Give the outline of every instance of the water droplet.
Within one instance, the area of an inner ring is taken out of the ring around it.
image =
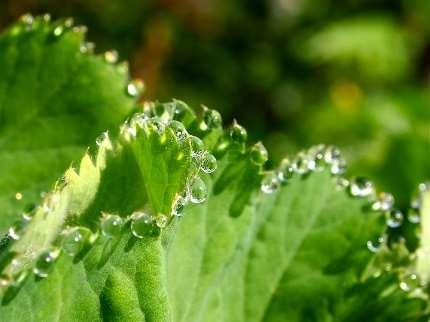
[[[376,211],[390,211],[394,205],[394,198],[392,194],[384,192],[381,192],[378,196],[377,200],[372,204],[372,209]]]
[[[173,103],[172,101],[174,108],[172,109],[173,115],[173,119],[178,120],[183,120],[186,114],[189,109],[188,105],[184,102],[176,99],[173,99]]]
[[[377,239],[367,241],[367,247],[370,251],[375,253],[379,251],[385,242],[385,238],[382,236],[380,236],[376,238]]]
[[[115,50],[109,50],[104,53],[104,60],[108,63],[113,64],[117,63],[118,59],[119,56],[117,51]]]
[[[160,235],[161,231],[157,225],[155,220],[149,214],[142,212],[136,212],[132,214],[131,229],[133,235],[138,238],[151,237],[157,237]]]
[[[13,280],[11,276],[4,274],[0,274],[0,290],[6,288],[10,285],[12,284]]]
[[[26,30],[28,30],[32,29],[34,21],[34,17],[30,14],[29,13],[22,15],[20,19],[26,26]]]
[[[284,158],[281,162],[279,168],[277,172],[278,177],[281,182],[285,184],[286,183],[293,177],[294,173],[294,167],[290,160],[288,158]]]
[[[204,202],[206,200],[208,193],[207,187],[205,183],[200,177],[196,176],[189,181],[187,185],[188,197],[191,202],[196,204]]]
[[[250,148],[250,154],[251,160],[254,164],[258,165],[262,165],[266,163],[268,159],[268,154],[267,150],[263,144],[261,143],[263,142],[258,142]]]
[[[402,290],[406,292],[411,292],[416,290],[420,288],[420,281],[419,277],[416,274],[412,273],[407,273],[402,276],[401,277],[399,285]]]
[[[181,196],[179,196],[176,200],[173,207],[172,211],[172,215],[175,216],[179,217],[182,216],[183,211],[188,202],[187,203],[187,199]]]
[[[247,138],[247,132],[245,128],[238,124],[236,120],[234,120],[229,132],[231,140],[235,143],[238,144],[242,144],[246,142]]]
[[[421,219],[419,210],[413,208],[409,210],[408,215],[408,221],[414,224],[416,224],[420,223]]]
[[[83,54],[91,54],[93,53],[95,48],[95,44],[90,42],[86,42],[82,44],[81,44],[80,48],[80,52]]]
[[[135,97],[139,96],[143,91],[144,89],[144,85],[143,81],[139,79],[136,79],[132,81],[127,85],[127,92],[129,96]]]
[[[194,154],[198,154],[204,151],[205,146],[204,145],[203,141],[199,138],[191,135],[192,136],[189,136],[191,147],[192,153]]]
[[[19,222],[18,223],[8,229],[8,234],[7,234],[10,238],[14,240],[18,240],[21,238],[21,234],[20,233],[25,224]]]
[[[46,278],[52,269],[54,263],[58,257],[60,253],[59,249],[54,249],[42,253],[37,260],[34,268],[33,269],[33,273],[39,277],[44,278]]]
[[[154,130],[157,134],[162,135],[164,132],[166,127],[164,122],[159,118],[152,118],[148,120],[148,126]]]
[[[109,140],[109,135],[108,131],[106,131],[104,132],[98,137],[97,136],[96,143],[99,147],[100,146],[104,145],[106,142],[106,146]],[[110,146],[110,143],[109,144]]]
[[[167,226],[168,222],[168,217],[166,215],[160,214],[156,216],[155,222],[156,220],[156,225],[160,228],[165,228]]]
[[[42,18],[45,23],[50,22],[51,18],[51,15],[47,13],[48,14],[43,14]]]
[[[263,179],[261,183],[261,191],[264,193],[270,194],[276,192],[279,188],[280,183],[279,180],[278,175],[275,173],[268,173]]]
[[[17,192],[15,195],[15,199],[19,201],[22,200],[23,196],[21,192]]]
[[[184,126],[181,122],[174,120],[169,123],[169,126],[173,131],[177,140],[181,142],[185,140],[188,136],[188,133]]]
[[[204,152],[200,159],[200,169],[204,172],[209,174],[212,173],[216,170],[217,166],[217,161],[215,157],[210,153],[208,152]]]
[[[330,147],[327,147],[324,154],[324,158],[327,163],[330,164],[342,158],[341,152],[338,148],[333,146],[328,146]]]
[[[59,205],[60,200],[60,196],[58,192],[51,192],[53,193],[46,194],[42,206],[43,211],[47,214],[53,213],[58,205]]]
[[[149,119],[148,115],[144,113],[138,113],[134,114],[130,121],[130,125],[134,127],[139,126],[137,127],[143,128],[148,121]]]
[[[56,37],[58,37],[62,35],[64,31],[64,26],[62,25],[58,25],[54,28],[53,33],[53,35]]]
[[[83,227],[71,227],[65,229],[62,233],[62,240],[61,244],[63,249],[65,253],[71,256],[75,256],[83,250],[85,246],[92,243],[95,238],[91,231],[87,228]]]
[[[117,215],[105,213],[102,213],[102,215],[100,225],[101,231],[103,235],[109,237],[113,237],[118,236],[121,232],[122,228],[124,224],[124,219],[121,217]]]
[[[137,130],[136,127],[129,124],[127,123],[129,122],[126,122],[122,124],[120,128],[120,133],[125,140],[129,141],[135,138],[137,134]]]
[[[350,194],[355,197],[367,197],[373,194],[374,192],[374,188],[372,182],[367,179],[363,177],[358,177],[351,179],[349,190]]]
[[[393,228],[397,228],[401,226],[403,222],[404,218],[404,217],[401,211],[397,210],[392,210],[387,213],[387,217],[386,222],[388,227]]]
[[[209,130],[216,128],[218,128],[222,126],[222,119],[221,115],[218,111],[204,107],[203,116],[203,120],[206,127]]]
[[[308,156],[302,151],[300,152],[299,152],[294,160],[294,166],[295,170],[297,173],[302,175],[308,173],[310,169],[309,166],[308,161]]]

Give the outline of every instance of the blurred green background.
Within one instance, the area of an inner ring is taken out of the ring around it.
[[[121,60],[129,60],[132,76],[144,78],[146,85],[145,99],[169,100],[173,97],[183,99],[196,108],[202,104],[219,110],[227,123],[236,117],[248,130],[251,141],[262,140],[271,152],[271,162],[277,161],[284,155],[318,143],[328,143],[340,146],[349,162],[349,175],[366,175],[374,180],[379,189],[393,191],[401,207],[406,207],[410,196],[419,182],[430,179],[430,0],[197,0],[74,0],[66,1],[44,0],[1,0],[0,5],[0,30],[25,13],[39,14],[50,12],[54,18],[73,17],[76,23],[89,26],[88,39],[96,43],[96,53],[114,48],[118,50]]]

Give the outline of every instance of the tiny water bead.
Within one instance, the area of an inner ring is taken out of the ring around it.
[[[376,211],[389,211],[393,208],[395,200],[393,195],[389,193],[384,192],[380,192],[382,193],[379,193],[377,199],[372,205],[372,209]]]
[[[310,169],[309,166],[309,160],[307,155],[304,151],[300,151],[302,152],[299,152],[294,160],[294,166],[295,170],[297,173],[302,175],[308,173]]]
[[[386,222],[388,227],[393,228],[397,228],[401,226],[403,222],[404,218],[404,216],[402,212],[398,210],[390,210],[392,211],[387,212],[387,217]]]
[[[370,196],[374,193],[374,188],[372,182],[367,179],[363,177],[355,177],[357,178],[352,178],[350,182],[349,189],[350,194],[355,197],[360,197],[362,198]]]
[[[80,47],[80,52],[83,54],[91,54],[93,53],[95,48],[95,44],[90,42],[84,42]]]
[[[108,131],[106,131],[104,132],[96,138],[96,144],[99,146],[101,146],[107,143],[109,139],[109,135]]]
[[[53,267],[53,265],[60,253],[60,249],[54,249],[52,250],[46,251],[41,254],[37,260],[34,268],[33,269],[33,273],[37,276],[42,278],[46,278],[49,274]]]
[[[236,120],[234,120],[232,125],[229,131],[229,133],[231,141],[237,144],[243,144],[246,142],[247,138],[247,132],[245,128],[238,124]]]
[[[263,179],[261,183],[261,190],[262,192],[267,194],[271,194],[275,192],[279,189],[280,184],[279,179],[277,174],[272,172],[272,173],[267,174]]]
[[[169,126],[173,131],[177,140],[181,142],[185,140],[188,136],[188,133],[184,126],[181,122],[174,120],[169,123]]]
[[[140,239],[146,237],[155,237],[159,236],[161,232],[160,228],[152,216],[144,212],[136,212],[131,215],[131,228],[132,234],[136,237]]]
[[[252,162],[257,165],[262,165],[266,163],[268,159],[268,152],[264,145],[263,146],[262,142],[258,142],[250,148],[250,157]]]
[[[118,215],[113,214],[103,213],[100,222],[100,226],[102,234],[107,237],[114,237],[119,235],[120,234],[124,224],[124,219]]]
[[[22,15],[20,18],[21,22],[27,25],[28,26],[32,26],[34,22],[34,17],[30,14],[29,13]]]
[[[117,63],[119,56],[117,51],[115,50],[109,50],[104,53],[104,60],[108,63],[113,64]]]
[[[415,224],[416,224],[420,223],[421,219],[421,218],[420,214],[419,209],[413,208],[411,208],[408,213],[408,217],[407,217],[409,222]]]
[[[187,203],[187,199],[181,196],[179,196],[176,200],[173,206],[172,213],[172,215],[178,217],[182,216],[183,211],[188,202]]]
[[[199,176],[194,176],[196,177],[191,178],[187,184],[187,194],[188,198],[191,202],[196,204],[203,203],[206,199],[208,195],[208,191],[207,187],[205,183]]]
[[[208,174],[212,173],[216,170],[217,166],[217,160],[211,153],[207,152],[206,152],[204,153],[203,153],[200,159],[200,170]]]
[[[417,274],[413,273],[407,273],[402,276],[401,275],[399,286],[403,291],[408,292],[412,292],[420,288],[421,286],[420,280]]]
[[[204,107],[203,115],[203,119],[204,123],[209,130],[216,128],[218,128],[222,126],[222,119],[221,115],[218,111]]]
[[[294,176],[294,172],[295,172],[294,166],[288,158],[284,158],[281,162],[277,172],[277,175],[280,181],[285,184],[286,183]]]
[[[62,233],[62,238],[61,243],[63,251],[67,254],[71,256],[75,256],[83,250],[86,245],[90,244],[94,241],[95,237],[92,232],[88,228],[82,227],[70,227],[65,229]]]
[[[160,214],[158,215],[157,215],[155,219],[156,225],[160,228],[165,228],[167,226],[168,222],[168,217],[166,215]]]
[[[131,96],[132,97],[136,97],[140,95],[143,91],[144,89],[144,85],[143,81],[139,79],[136,79],[132,81],[127,85],[127,94]]]
[[[382,236],[380,236],[372,240],[367,241],[367,247],[370,251],[375,253],[379,251],[384,244],[385,242],[385,238]]]
[[[135,126],[131,125],[127,122],[124,122],[120,127],[120,133],[123,138],[128,141],[129,141],[135,138],[137,134],[137,130]]]

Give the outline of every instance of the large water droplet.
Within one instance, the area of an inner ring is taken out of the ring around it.
[[[205,147],[203,141],[199,138],[195,136],[190,136],[189,138],[190,140],[191,148],[193,155],[201,154],[204,150]]]
[[[160,227],[157,226],[156,222],[152,216],[146,213],[142,212],[134,212],[131,217],[131,230],[133,235],[138,238],[151,237],[155,237],[159,236],[161,232]]]
[[[279,168],[277,172],[278,177],[281,182],[285,184],[286,183],[293,177],[294,173],[294,167],[290,160],[288,158],[284,158],[281,162]]]
[[[247,133],[246,129],[237,123],[235,119],[229,131],[231,141],[237,144],[242,144],[246,142],[247,138]]]
[[[349,187],[349,191],[352,196],[357,197],[367,197],[373,194],[374,192],[374,188],[372,182],[367,179],[363,177],[358,177],[351,179],[351,181]]]
[[[394,205],[394,198],[392,194],[384,192],[381,192],[378,196],[377,200],[372,204],[372,209],[376,211],[387,211],[391,210]]]
[[[206,200],[208,193],[207,187],[205,183],[200,177],[197,176],[193,178],[188,182],[187,187],[188,197],[191,202],[196,204],[204,202]]]
[[[385,238],[382,236],[380,236],[375,239],[367,241],[367,247],[370,251],[375,253],[379,251],[385,242]]]
[[[51,249],[53,250],[46,251],[41,254],[37,260],[34,268],[33,269],[33,273],[39,277],[44,278],[46,278],[51,271],[53,267],[53,265],[55,261],[58,257],[60,253],[59,249]]]
[[[173,131],[177,140],[180,142],[183,142],[188,137],[188,133],[184,126],[181,122],[174,120],[169,123],[169,126]]]
[[[203,115],[203,120],[208,130],[210,130],[216,128],[221,127],[222,123],[222,119],[221,115],[218,111],[206,108],[204,108]]]
[[[200,170],[204,172],[209,174],[214,172],[216,170],[217,166],[217,161],[215,157],[210,153],[208,152],[204,152],[206,153],[203,153],[200,159]]]
[[[71,227],[65,229],[62,233],[62,241],[61,243],[63,251],[70,256],[74,256],[81,252],[84,248],[86,246],[94,241],[95,237],[89,229],[84,227]]]
[[[144,85],[143,81],[139,79],[136,79],[132,81],[127,85],[127,94],[133,97],[137,97],[138,96],[142,93],[144,89]]]
[[[106,62],[112,64],[117,63],[118,59],[118,52],[115,50],[109,50],[104,53],[104,58]]]
[[[172,211],[172,215],[175,216],[179,217],[182,216],[183,211],[188,202],[187,199],[179,195],[175,202]]]
[[[109,237],[113,237],[118,236],[121,232],[122,228],[124,224],[124,219],[118,215],[106,213],[103,213],[101,218],[100,225],[101,231],[103,235]]]
[[[279,188],[280,184],[279,179],[277,174],[272,172],[272,173],[267,174],[263,179],[261,183],[261,191],[264,193],[270,194],[276,192]]]
[[[257,165],[262,165],[267,162],[268,158],[268,154],[267,150],[263,144],[261,143],[263,142],[258,142],[250,148],[250,157],[252,162]]]
[[[393,228],[397,228],[401,226],[403,222],[404,218],[404,217],[401,211],[397,210],[392,210],[387,213],[387,217],[386,222],[388,227]]]

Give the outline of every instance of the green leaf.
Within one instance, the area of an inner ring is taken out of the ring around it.
[[[116,66],[107,62],[100,56],[95,56],[88,53],[91,47],[84,42],[84,28],[72,26],[71,20],[48,23],[48,16],[36,18],[27,15],[0,36],[0,171],[2,175],[0,181],[0,230],[4,230],[26,207],[40,201],[39,193],[52,189],[51,185],[71,163],[81,157],[86,148],[102,130],[111,129],[128,114],[135,104],[135,99],[126,94],[127,75],[121,66]],[[21,199],[15,199],[16,192]]]
[[[425,321],[429,318],[425,299],[400,290],[397,271],[387,273],[377,266],[379,257],[369,250],[369,242],[389,233],[385,227],[385,214],[371,209],[375,197],[371,183],[358,179],[348,181],[337,174],[344,164],[333,147],[317,146],[298,154],[292,163],[285,159],[277,169],[267,172],[263,167],[268,154],[260,143],[250,147],[246,145],[247,132],[237,122],[223,131],[218,112],[205,108],[198,116],[183,102],[175,100],[166,104],[148,103],[111,135],[104,134],[84,156],[77,167],[70,166],[35,210],[0,243],[0,320],[9,321],[260,321]],[[22,24],[9,30],[10,37],[45,30],[40,37],[48,41],[59,30],[39,21],[24,33]],[[75,51],[76,56],[87,62],[80,78],[89,69],[101,73],[105,64],[92,56],[83,56]],[[105,91],[101,79],[97,94],[87,90],[88,86],[77,87],[72,96],[90,101]],[[56,136],[58,128],[27,137],[36,139],[36,147],[46,135],[60,147],[69,139]],[[93,118],[78,110],[76,129]],[[42,124],[53,112],[48,105],[48,114],[35,114],[33,123]],[[49,177],[54,175],[46,163],[40,163]],[[58,107],[67,102],[67,95],[59,95]],[[111,88],[124,88],[120,77]],[[63,32],[60,39],[67,39],[76,33]],[[185,199],[191,202],[179,217]],[[63,107],[67,112],[75,106],[67,103]],[[216,167],[212,152],[217,158],[217,171],[212,174]],[[65,41],[54,38],[53,43]],[[29,176],[27,183],[35,179]]]

